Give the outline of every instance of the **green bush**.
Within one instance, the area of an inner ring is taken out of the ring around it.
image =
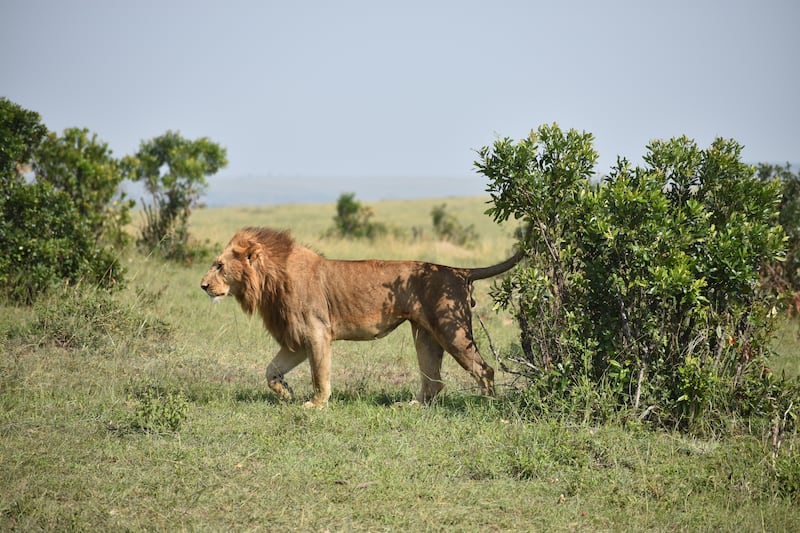
[[[337,201],[336,212],[334,219],[334,226],[328,230],[328,235],[343,238],[362,238],[373,239],[387,233],[387,228],[382,224],[372,220],[375,214],[373,210],[355,199],[355,193],[342,193]]]
[[[779,215],[779,221],[787,236],[787,250],[785,260],[767,265],[767,269],[764,273],[766,282],[776,290],[784,292],[791,306],[790,311],[796,314],[800,314],[800,171],[794,172],[788,163],[783,166],[767,164],[760,164],[757,168],[758,178],[764,181],[779,181],[782,190]]]
[[[599,185],[591,182],[597,157],[590,134],[561,130],[555,125],[543,127],[518,143],[504,138],[481,150],[477,168],[489,178],[493,206],[488,212],[498,221],[519,217],[532,227],[529,240],[523,244],[529,258],[494,291],[499,305],[514,310],[521,327],[521,362],[534,387],[548,389],[578,405],[586,404],[586,383],[593,383],[613,400],[616,409],[629,409],[640,418],[671,427],[697,428],[708,422],[707,409],[742,409],[737,395],[748,381],[759,378],[764,370],[776,301],[775,295],[763,289],[759,278],[760,266],[782,259],[785,236],[778,222],[779,184],[757,178],[753,168],[740,162],[741,147],[734,141],[718,139],[705,151],[685,137],[650,144],[644,166],[635,168],[622,158]]]
[[[433,208],[431,212],[432,221],[436,237],[442,240],[454,243],[460,246],[468,246],[478,240],[479,236],[475,231],[473,224],[465,227],[461,225],[457,218],[446,210],[446,204],[441,204]]]
[[[119,287],[123,280],[123,271],[116,256],[108,249],[98,244],[93,219],[76,205],[75,198],[66,191],[67,187],[59,189],[46,179],[30,182],[24,174],[31,169],[30,162],[45,152],[42,147],[47,145],[46,128],[41,124],[38,114],[26,110],[4,98],[0,99],[0,187],[0,290],[11,302],[29,304],[51,287],[64,283],[73,284],[83,280],[105,288]]]
[[[185,420],[188,412],[188,397],[182,389],[173,390],[157,383],[148,381],[140,384],[133,384],[128,387],[128,393],[127,402],[132,411],[130,418],[130,424],[133,429],[157,433],[178,431]]]
[[[4,97],[0,97],[0,184],[4,188],[11,182],[21,183],[23,181],[22,174],[26,169],[34,151],[39,145],[47,134],[47,129],[41,122],[40,116],[34,112],[23,108]]]
[[[124,178],[120,162],[113,157],[108,145],[86,129],[66,128],[61,136],[50,133],[36,150],[33,159],[33,166],[37,181],[51,183],[55,189],[66,193],[98,242],[104,242],[118,246],[126,246],[131,238],[124,228],[131,220],[130,211],[135,201],[126,198],[124,193],[120,193],[120,185]]]
[[[3,248],[0,254],[0,288],[12,302],[30,304],[45,291],[62,283],[74,284],[82,280],[107,289],[121,286],[123,281],[123,270],[118,260],[109,249],[98,247],[91,229],[77,210],[69,197],[46,183],[11,184],[0,198],[0,242]]]

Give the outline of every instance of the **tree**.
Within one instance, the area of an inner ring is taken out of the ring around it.
[[[206,137],[193,140],[184,139],[178,132],[168,131],[162,135],[141,143],[139,151],[132,157],[127,158],[125,163],[127,171],[134,180],[142,181],[151,195],[152,203],[145,208],[145,219],[138,244],[148,250],[159,250],[164,257],[179,260],[191,260],[192,254],[189,244],[188,221],[191,211],[207,188],[207,177],[214,174],[227,165],[226,150]]]
[[[47,130],[36,113],[26,110],[4,98],[0,98],[0,181],[3,189],[0,198],[0,290],[10,301],[28,304],[53,285],[64,282],[74,284],[82,280],[107,288],[122,285],[122,270],[116,257],[107,249],[98,246],[94,235],[87,221],[74,204],[72,197],[45,180],[28,182],[22,175],[45,138]]]
[[[135,202],[126,199],[124,193],[119,194],[119,186],[124,178],[119,161],[113,157],[108,145],[86,129],[67,128],[60,137],[53,133],[49,133],[35,152],[33,166],[38,181],[51,183],[56,189],[67,194],[98,240],[103,239],[115,244],[125,244],[129,238],[123,227],[130,222],[130,210]]]
[[[5,188],[10,186],[12,182],[21,182],[23,170],[29,161],[33,152],[47,133],[47,128],[41,123],[38,113],[26,110],[4,97],[0,97],[0,184]]]
[[[529,260],[503,281],[494,293],[500,306],[512,308],[521,326],[521,369],[545,398],[585,407],[587,416],[600,416],[609,405],[598,405],[602,396],[614,398],[613,408],[630,409],[642,419],[657,420],[668,426],[695,427],[710,405],[724,405],[741,413],[765,409],[771,394],[753,395],[748,392],[763,386],[775,298],[760,285],[760,268],[783,257],[784,235],[778,222],[779,184],[758,179],[753,168],[740,161],[741,146],[733,140],[717,139],[705,150],[686,137],[650,143],[643,167],[633,167],[622,158],[600,185],[591,183],[596,156],[590,134],[562,130],[554,125],[542,127],[517,143],[505,138],[479,151],[478,169],[489,178],[493,205],[488,212],[498,221],[521,217],[532,226],[528,242],[522,243]]]

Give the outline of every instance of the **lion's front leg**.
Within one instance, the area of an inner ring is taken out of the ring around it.
[[[331,393],[330,377],[331,363],[331,357],[332,349],[330,336],[325,332],[319,331],[314,339],[310,339],[309,356],[314,394],[311,400],[304,404],[305,407],[312,407],[321,408],[326,406]]]
[[[286,374],[306,359],[307,355],[305,351],[294,352],[282,347],[278,353],[269,364],[266,370],[266,377],[269,388],[277,394],[281,399],[288,400],[293,399],[294,395],[293,391],[284,378]]]

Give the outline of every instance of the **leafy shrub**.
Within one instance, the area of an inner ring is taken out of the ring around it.
[[[91,230],[68,196],[46,183],[18,184],[9,185],[0,198],[0,242],[3,248],[0,254],[0,288],[12,302],[29,304],[47,290],[62,283],[75,284],[82,280],[107,289],[121,286],[123,281],[123,270],[118,260],[109,249],[98,246]]]
[[[736,395],[746,381],[763,373],[774,314],[775,296],[762,289],[759,279],[760,266],[782,258],[784,234],[777,223],[779,192],[777,182],[757,179],[753,168],[740,162],[741,147],[734,141],[718,139],[705,151],[685,137],[649,144],[644,167],[633,168],[622,158],[601,184],[591,184],[596,157],[590,133],[563,132],[555,125],[543,127],[518,143],[503,139],[481,150],[477,168],[488,177],[494,206],[487,212],[500,222],[512,217],[524,219],[532,228],[530,240],[524,244],[529,260],[506,278],[494,293],[500,306],[513,308],[520,324],[523,371],[537,387],[547,388],[560,395],[585,397],[586,383],[602,385],[602,391],[613,391],[616,408],[630,409],[640,417],[670,426],[697,427],[712,404],[737,409]]]
[[[49,133],[35,152],[33,166],[37,181],[51,183],[55,189],[66,193],[98,242],[103,241],[118,246],[126,246],[131,238],[124,228],[131,220],[130,211],[135,201],[125,198],[119,187],[124,178],[120,162],[113,157],[108,145],[86,129],[66,128],[61,136]]]
[[[149,381],[141,384],[133,384],[128,387],[127,404],[133,409],[130,422],[132,428],[147,432],[177,432],[185,420],[188,412],[188,397],[182,389],[173,390],[154,382]]]
[[[373,210],[355,199],[355,193],[342,193],[337,201],[336,212],[334,219],[334,226],[328,231],[328,235],[344,238],[362,238],[373,239],[387,233],[387,228],[382,224],[372,220],[375,214]]]
[[[475,230],[473,224],[466,227],[461,225],[457,218],[446,210],[446,204],[442,204],[433,208],[431,212],[433,226],[436,237],[442,240],[454,243],[460,246],[467,246],[477,241],[479,237]]]
[[[75,199],[46,180],[28,182],[23,174],[31,168],[29,164],[41,151],[47,132],[36,113],[26,110],[4,98],[0,98],[0,210],[0,290],[11,302],[29,304],[49,288],[62,283],[74,284],[81,280],[106,288],[119,287],[122,282],[123,270],[111,250],[98,245],[91,219],[76,206]]]
[[[800,316],[800,171],[793,172],[790,164],[783,166],[767,164],[760,164],[757,168],[757,177],[764,181],[779,181],[782,191],[779,212],[779,222],[783,228],[787,238],[787,250],[785,260],[766,265],[765,280],[775,290],[783,292],[787,298],[790,305],[789,311]]]
[[[23,108],[4,97],[0,97],[0,184],[5,188],[10,182],[22,182],[22,174],[34,151],[47,134],[47,128],[41,122],[39,114]]]

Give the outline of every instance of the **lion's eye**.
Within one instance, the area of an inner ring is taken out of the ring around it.
[[[221,263],[217,263],[216,265],[216,269],[217,271],[221,271],[223,267],[223,264]]]

